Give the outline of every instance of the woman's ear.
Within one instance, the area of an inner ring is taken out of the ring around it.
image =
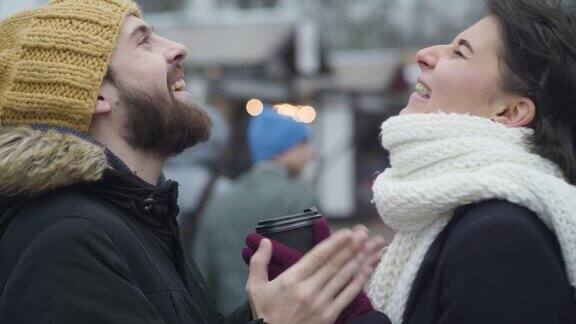
[[[524,97],[517,97],[514,101],[505,106],[504,108],[497,112],[495,116],[491,117],[493,121],[503,124],[509,127],[522,127],[527,125],[531,123],[535,118],[536,108],[532,100]]]
[[[94,109],[94,114],[98,114],[109,113],[112,109],[112,107],[109,101],[105,99],[105,97],[99,94],[98,97],[96,104],[95,111]]]

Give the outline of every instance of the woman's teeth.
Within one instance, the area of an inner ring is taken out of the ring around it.
[[[415,89],[418,94],[423,97],[429,99],[431,94],[430,90],[420,83],[417,83]]]
[[[184,80],[182,79],[177,81],[172,85],[171,86],[171,90],[174,91],[179,91],[185,88],[186,84]]]

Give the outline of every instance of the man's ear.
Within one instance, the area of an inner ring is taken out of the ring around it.
[[[104,80],[98,92],[98,95],[96,105],[94,112],[95,115],[109,113],[112,109],[112,100],[113,88],[111,84],[105,80]]]
[[[516,97],[510,101],[492,117],[493,121],[503,124],[509,127],[521,127],[525,126],[529,124],[535,119],[536,109],[535,105],[531,99],[524,97]]]

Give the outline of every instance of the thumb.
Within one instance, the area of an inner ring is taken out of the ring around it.
[[[268,277],[268,273],[267,269],[271,259],[272,253],[272,245],[269,239],[262,239],[256,252],[252,257],[250,261],[250,268],[247,283],[247,287],[256,287],[265,284],[269,281]]]

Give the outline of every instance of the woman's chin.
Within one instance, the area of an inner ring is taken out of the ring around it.
[[[407,106],[400,111],[399,115],[404,115],[413,114],[424,113],[426,112],[426,108],[424,107],[418,107],[410,106],[411,105]]]
[[[411,114],[421,113],[425,113],[426,111],[427,105],[428,107],[429,98],[425,98],[415,93],[411,95],[411,96],[406,107],[405,108],[401,110],[400,115]]]

